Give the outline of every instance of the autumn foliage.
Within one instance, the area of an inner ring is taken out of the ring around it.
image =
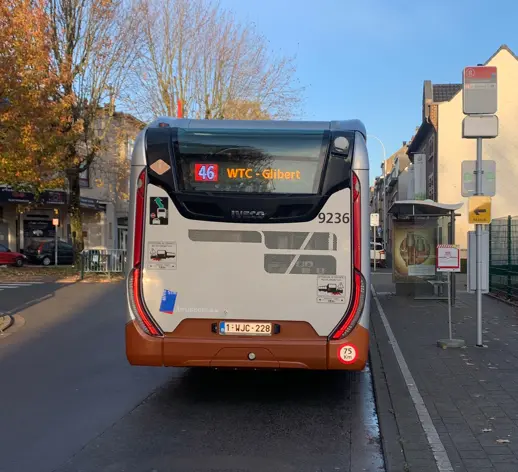
[[[45,6],[42,0],[0,0],[0,182],[37,192],[49,188],[63,187],[63,178],[59,170],[62,159],[63,148],[68,137],[62,132],[68,115],[68,106],[66,100],[58,100],[59,84],[59,73],[53,66],[51,58],[51,45],[49,39],[49,23],[45,11]]]

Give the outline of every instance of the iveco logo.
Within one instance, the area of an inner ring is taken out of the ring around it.
[[[266,215],[264,211],[246,210],[231,210],[231,217],[235,219],[264,219]]]

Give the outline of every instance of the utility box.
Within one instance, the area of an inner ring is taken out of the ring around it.
[[[476,289],[476,232],[471,230],[468,234],[468,246],[467,269],[467,291],[471,293],[475,293]],[[481,286],[482,293],[489,293],[489,231],[482,231],[481,237],[482,247],[482,262],[481,266],[482,270],[482,288]]]

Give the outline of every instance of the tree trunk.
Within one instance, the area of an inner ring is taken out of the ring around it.
[[[69,211],[74,251],[75,253],[75,261],[76,265],[79,265],[81,258],[81,252],[84,248],[84,244],[82,220],[82,216],[80,202],[80,188],[79,171],[73,171],[68,174],[70,195],[69,200]]]

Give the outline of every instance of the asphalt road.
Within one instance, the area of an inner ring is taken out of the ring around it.
[[[57,291],[54,297],[24,311],[25,327],[0,342],[1,389],[0,396],[0,472],[138,471],[143,472],[288,472],[383,471],[383,464],[370,373],[255,372],[213,371],[130,367],[125,360],[123,335],[124,297],[122,284],[76,284]]]
[[[11,281],[7,282],[0,282],[0,313],[10,312],[23,306],[27,303],[53,294],[58,289],[64,285],[62,284],[51,282],[18,282]]]

